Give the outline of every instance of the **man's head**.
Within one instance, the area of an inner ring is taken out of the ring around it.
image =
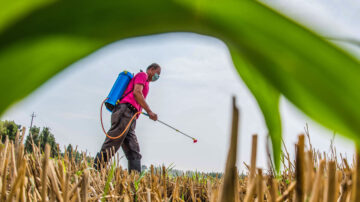
[[[146,72],[148,76],[148,80],[151,81],[155,81],[160,77],[161,69],[160,65],[159,65],[156,63],[152,63],[152,64],[148,66]]]

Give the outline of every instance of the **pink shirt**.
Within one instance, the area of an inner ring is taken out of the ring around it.
[[[138,73],[137,73],[131,81],[130,81],[128,86],[124,93],[124,95],[127,95],[119,102],[122,103],[129,103],[135,107],[139,112],[143,110],[142,109],[135,99],[134,95],[132,92],[134,89],[135,84],[139,84],[143,85],[143,89],[142,92],[145,100],[149,91],[149,86],[148,75],[144,72],[140,72]]]

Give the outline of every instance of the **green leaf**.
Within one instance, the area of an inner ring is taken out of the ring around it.
[[[103,195],[101,201],[104,202],[106,201],[106,197],[109,192],[110,186],[110,184],[114,176],[115,169],[116,165],[115,160],[111,166],[110,170],[108,174],[107,180],[105,185]]]
[[[26,0],[14,0],[10,1],[2,0],[0,3],[1,12],[0,13],[0,34],[2,30],[3,30],[8,26],[23,18],[28,14],[32,12],[37,9],[55,2],[55,0],[34,0],[30,1]]]
[[[78,170],[78,172],[77,170],[75,174],[80,177],[83,173],[83,170]]]
[[[44,6],[40,9],[35,10],[24,18],[8,26],[0,35],[0,91],[7,94],[0,99],[0,114],[14,102],[20,100],[57,73],[81,58],[106,45],[117,40],[129,37],[179,30],[179,28],[191,27],[191,18],[186,9],[179,6],[173,1],[156,0],[152,1],[140,1],[135,4],[131,1],[117,1],[113,0],[100,2],[93,0],[79,0],[75,1],[63,0]]]
[[[140,174],[140,175],[138,179],[134,181],[135,191],[137,191],[139,186],[139,184],[141,180],[145,175],[147,172],[146,171],[142,171]]]
[[[255,67],[254,67],[234,49],[231,48],[230,50],[234,65],[236,69],[240,75],[242,79],[254,96],[264,116],[265,121],[268,128],[272,143],[272,148],[275,167],[278,173],[280,168],[281,142],[281,121],[279,109],[279,103],[280,93],[259,73]]]
[[[334,45],[326,41],[319,36],[303,27],[255,1],[224,1],[220,4],[213,1],[200,1],[185,1],[204,22],[217,31],[216,35],[227,43],[232,45],[269,83],[301,110],[315,120],[327,127],[353,139],[359,144],[360,122],[360,109],[357,105],[360,101],[360,81],[358,77],[360,73],[360,66],[359,61]]]
[[[174,162],[170,163],[170,164],[166,169],[165,173],[168,173],[172,171],[175,167],[175,163]]]
[[[326,39],[339,42],[343,42],[351,44],[355,46],[356,46],[360,47],[360,41],[352,38],[348,38],[332,37],[326,37]]]
[[[65,175],[67,171],[66,166],[64,159],[62,159],[61,163],[62,162],[63,172]]]

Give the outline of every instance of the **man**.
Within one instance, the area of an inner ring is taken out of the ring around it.
[[[155,82],[159,77],[161,72],[161,68],[158,64],[154,63],[147,67],[146,73],[140,72],[134,76],[134,77],[130,82],[122,98],[115,107],[112,113],[111,120],[111,127],[108,132],[108,135],[112,137],[117,137],[124,131],[134,115],[138,112],[141,112],[143,108],[152,120],[157,121],[157,114],[153,113],[149,106],[145,100],[149,91],[149,82]],[[107,163],[110,159],[121,146],[125,154],[128,161],[128,170],[141,172],[141,157],[140,150],[136,135],[135,136],[136,119],[134,119],[129,128],[119,139],[111,139],[107,137],[95,159],[94,164],[95,169],[99,169],[102,162]]]

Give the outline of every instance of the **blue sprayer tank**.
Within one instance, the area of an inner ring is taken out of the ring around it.
[[[106,108],[111,112],[112,112],[115,106],[117,101],[121,98],[125,91],[129,83],[133,77],[133,76],[134,75],[127,71],[124,71],[119,74],[117,79],[114,84],[109,94],[105,103]]]

